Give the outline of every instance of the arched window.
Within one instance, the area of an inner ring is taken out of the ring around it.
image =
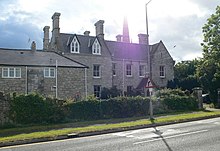
[[[93,44],[92,49],[92,53],[97,55],[101,55],[101,47],[97,39],[96,39]]]
[[[71,53],[79,53],[80,51],[79,43],[76,37],[74,37],[71,43],[70,48]]]

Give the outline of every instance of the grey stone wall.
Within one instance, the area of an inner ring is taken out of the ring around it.
[[[151,72],[152,76],[152,80],[153,80],[155,84],[161,87],[166,87],[169,80],[173,80],[174,76],[174,71],[173,66],[174,68],[174,62],[172,58],[168,52],[165,46],[161,43],[160,43],[159,47],[155,53],[151,55],[151,64],[152,68]],[[160,77],[160,66],[164,66],[165,68],[165,77],[163,78]]]
[[[0,91],[4,92],[5,94],[7,93],[14,92],[21,93],[25,93],[26,91],[25,77],[26,72],[25,67],[21,67],[21,78],[2,78],[2,67],[4,66],[0,66]],[[18,65],[17,67],[19,67]]]
[[[2,126],[7,123],[9,122],[8,113],[9,115],[9,96],[5,95],[1,92],[0,93],[0,126]]]
[[[75,69],[69,68],[58,68],[58,98],[73,99],[77,99],[86,97],[85,96],[85,78],[84,74],[85,70],[84,68],[73,68]]]
[[[96,85],[101,85],[99,86],[108,88],[112,87],[112,62],[111,57],[107,56],[100,55],[84,54],[73,54],[70,53],[66,54],[66,56],[72,59],[88,66],[89,67],[87,70],[87,81],[88,95],[93,95],[94,93],[93,86]],[[101,66],[101,74],[100,78],[94,78],[93,75],[93,65],[96,64],[97,64]]]
[[[10,93],[15,92],[18,94],[22,94],[36,92],[41,94],[45,96],[48,96],[55,97],[56,91],[56,78],[48,78],[44,77],[44,67],[27,67],[27,71],[26,68],[21,66],[21,78],[2,78],[2,67],[0,67],[0,91],[4,92],[5,93]],[[74,98],[77,94],[77,97],[85,97],[85,82],[84,69],[82,68],[66,68],[58,67],[58,98],[64,99],[69,98]]]
[[[140,61],[122,60],[115,60],[112,62],[116,63],[116,74],[117,75],[113,76],[113,86],[117,86],[117,88],[124,91],[125,93],[127,90],[127,86],[133,86],[133,88],[137,88],[138,85],[143,78],[139,76],[139,65],[144,65],[145,67],[145,72],[147,68],[147,62],[145,61]],[[132,76],[127,76],[126,73],[126,64],[131,64],[132,66]],[[123,77],[124,74],[124,79]],[[124,87],[124,89],[122,88]],[[124,83],[124,86],[123,85]]]

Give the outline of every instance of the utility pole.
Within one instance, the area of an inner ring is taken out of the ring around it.
[[[148,23],[148,17],[147,8],[148,4],[153,0],[149,0],[146,4],[145,6],[146,10],[146,24],[147,40],[147,46],[148,62],[148,69],[147,67],[148,71],[147,69],[148,77],[149,82],[151,79],[151,69],[150,54],[149,39]],[[151,96],[153,88],[149,88],[148,86],[149,94],[149,98],[150,100],[149,105],[150,119],[154,119],[153,116],[153,109],[152,100]],[[146,87],[145,89],[147,89]]]

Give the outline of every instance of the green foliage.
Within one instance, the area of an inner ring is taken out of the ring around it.
[[[137,97],[117,97],[115,98],[111,98],[105,101],[101,101],[99,100],[75,102],[68,105],[68,107],[70,111],[70,117],[68,117],[72,119],[89,120],[99,119],[110,118],[120,118],[136,116],[142,116],[147,115],[148,109],[149,101],[147,98]]]
[[[106,87],[102,88],[101,95],[101,99],[107,99],[117,97],[121,95],[122,93],[120,92],[122,91],[116,88],[118,87],[114,86],[113,87],[109,89],[110,88],[104,88]]]
[[[184,90],[188,90],[192,92],[192,89],[196,87],[199,87],[200,85],[197,79],[196,74],[196,68],[199,62],[199,61],[195,59],[196,60],[188,61],[183,61],[176,64],[174,68],[174,75],[175,79],[173,81],[169,81],[168,84],[168,88],[180,88]]]
[[[10,116],[13,121],[20,124],[32,124],[45,123],[49,123],[62,122],[64,118],[64,110],[62,106],[63,102],[59,100],[50,98],[44,98],[41,96],[37,94],[27,94],[29,95],[24,95],[14,96],[12,100],[10,102]]]
[[[197,75],[204,89],[209,93],[212,100],[215,100],[215,104],[217,101],[217,89],[220,88],[220,38],[220,6],[217,6],[215,14],[212,14],[210,18],[208,19],[206,24],[203,27],[203,33],[204,39],[202,44],[201,44],[203,48],[203,57],[201,60],[197,69]]]
[[[181,111],[190,110],[194,110],[198,109],[198,103],[194,97],[189,95],[188,92],[181,91],[180,89],[173,89],[175,90],[167,89],[163,89],[165,90],[161,90],[159,94],[157,94],[160,98],[160,99],[165,106],[170,110],[179,111],[179,110]]]

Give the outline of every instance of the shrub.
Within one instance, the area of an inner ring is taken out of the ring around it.
[[[139,97],[115,97],[117,98],[113,98],[103,101],[98,100],[88,101],[74,102],[70,104],[68,104],[68,107],[70,111],[70,117],[68,117],[72,119],[89,120],[95,119],[112,118],[121,118],[137,116],[142,116],[147,115],[149,106],[149,101],[147,98]]]
[[[115,87],[114,85],[113,87],[109,89],[110,88],[104,88],[106,87],[102,88],[101,95],[101,99],[107,99],[117,97],[121,95],[122,94],[121,90],[117,89],[116,85]]]
[[[165,106],[170,110],[174,110],[177,111],[182,110],[180,111],[189,110],[194,110],[198,109],[198,103],[195,98],[187,93],[184,92],[179,89],[172,89],[174,90],[168,89],[164,89],[163,91],[162,89],[158,95],[159,97],[160,95],[160,99]]]
[[[63,101],[55,99],[49,98],[44,98],[41,96],[37,94],[27,94],[29,95],[24,95],[14,96],[12,100],[10,102],[10,116],[13,121],[17,123],[24,124],[32,124],[47,123],[51,123],[62,122],[64,119],[64,110],[62,106],[63,105]]]

